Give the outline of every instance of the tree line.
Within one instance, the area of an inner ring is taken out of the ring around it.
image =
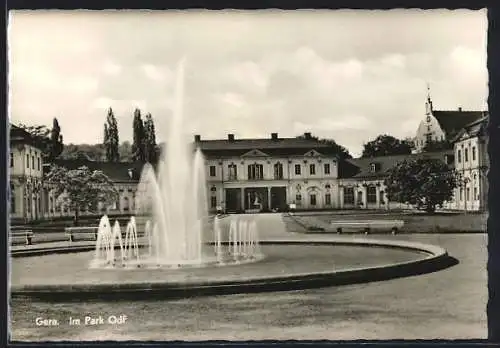
[[[156,141],[156,135],[154,122],[151,113],[147,113],[143,120],[141,114],[141,110],[135,108],[133,123],[133,144],[129,141],[124,141],[120,143],[118,124],[112,108],[108,108],[107,114],[104,125],[104,134],[102,143],[94,144],[64,144],[59,124],[57,118],[53,118],[53,127],[51,129],[44,125],[27,126],[23,124],[17,125],[30,133],[38,145],[42,150],[44,162],[52,162],[56,159],[82,159],[94,161],[125,162],[139,161],[142,162],[154,162],[158,159],[159,153],[159,147]]]
[[[104,125],[103,143],[97,144],[63,144],[63,138],[57,118],[53,119],[52,130],[45,126],[33,126],[19,125],[31,134],[37,141],[43,152],[44,162],[51,162],[58,158],[65,159],[85,159],[94,161],[125,162],[137,161],[154,163],[159,157],[160,148],[156,141],[155,125],[151,113],[146,113],[143,119],[141,110],[137,108],[134,110],[133,123],[133,142],[126,141],[120,142],[118,124],[113,109],[109,107]],[[361,157],[373,157],[411,154],[414,149],[413,141],[408,138],[402,139],[386,134],[382,134],[363,144],[363,149]],[[340,159],[353,158],[348,149],[330,138],[320,138],[311,134],[312,139],[331,146]],[[432,152],[452,149],[453,145],[448,141],[428,141],[422,152]],[[302,138],[305,136],[301,135],[296,138]]]
[[[109,107],[104,128],[104,135],[103,146],[105,153],[105,160],[111,162],[118,162],[125,157],[133,161],[148,162],[152,163],[157,161],[159,149],[156,141],[156,135],[154,122],[151,113],[147,113],[143,121],[140,109],[136,108],[134,112],[133,125],[133,143],[124,142],[120,147],[118,125],[113,110]]]

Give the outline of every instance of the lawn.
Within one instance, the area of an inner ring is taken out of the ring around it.
[[[444,233],[448,232],[459,233],[486,233],[487,213],[454,213],[456,212],[431,214],[416,212],[385,212],[373,213],[353,212],[349,214],[340,214],[333,212],[326,212],[319,214],[310,214],[305,213],[298,213],[292,216],[284,215],[284,220],[287,225],[288,230],[296,232],[336,232],[335,229],[329,226],[331,221],[340,220],[353,220],[357,221],[370,220],[404,220],[404,227],[398,232],[402,233]]]

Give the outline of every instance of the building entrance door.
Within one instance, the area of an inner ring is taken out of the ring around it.
[[[225,190],[226,192],[226,212],[231,213],[233,213],[238,212],[242,210],[241,203],[241,189],[237,188],[229,188]]]
[[[287,208],[286,191],[286,187],[272,187],[271,190],[271,210],[285,211]]]

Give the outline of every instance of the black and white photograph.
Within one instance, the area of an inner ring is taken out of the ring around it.
[[[8,18],[8,139],[9,336],[10,342],[333,340],[446,340],[487,338],[488,180],[488,127],[487,10],[201,10],[12,10]]]

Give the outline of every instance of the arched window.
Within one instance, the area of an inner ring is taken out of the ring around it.
[[[228,179],[231,180],[237,180],[237,166],[233,163],[232,163],[228,165]]]
[[[367,203],[373,204],[376,203],[377,199],[376,187],[374,186],[368,186],[367,189]]]
[[[277,162],[274,166],[274,178],[275,180],[279,180],[283,179],[283,165],[279,162]]]

